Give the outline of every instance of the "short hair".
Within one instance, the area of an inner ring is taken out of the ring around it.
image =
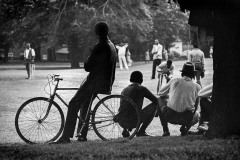
[[[108,30],[108,26],[107,23],[103,22],[99,22],[95,25],[94,30],[97,35],[99,35],[99,37],[104,37],[102,38],[107,37],[109,29]]]
[[[131,74],[130,78],[130,82],[140,83],[140,85],[143,81],[143,74],[139,71],[133,71]]]
[[[198,43],[196,42],[194,42],[193,45],[194,48],[198,48]]]
[[[183,69],[179,71],[183,72],[182,73],[181,76],[184,77],[182,76],[186,76],[193,79],[194,78],[196,73],[195,69],[194,64],[190,62],[186,62],[183,66]]]

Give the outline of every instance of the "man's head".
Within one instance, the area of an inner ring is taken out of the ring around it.
[[[130,78],[130,82],[137,83],[141,84],[143,81],[143,74],[139,71],[134,71],[133,73],[132,71]]]
[[[159,44],[159,42],[156,38],[155,43],[155,44]]]
[[[194,48],[198,48],[198,43],[196,42],[194,42],[193,45]]]
[[[172,60],[167,60],[167,68],[169,69],[170,68],[172,64]]]
[[[26,43],[26,48],[30,48],[31,46],[31,44],[30,43]]]
[[[95,25],[94,30],[97,36],[101,39],[103,39],[107,37],[108,35],[108,31],[109,31],[107,23],[103,22],[99,22]]]
[[[196,73],[193,63],[189,62],[186,62],[183,66],[182,70],[179,70],[183,73],[181,74],[183,78],[183,76],[186,76],[192,79],[195,77],[195,73]]]

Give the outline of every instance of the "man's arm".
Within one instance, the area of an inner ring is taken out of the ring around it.
[[[204,71],[205,58],[205,56],[203,52],[202,53],[203,57],[202,55],[202,63],[203,69]]]
[[[155,54],[156,53],[155,49],[155,45],[153,45],[153,47],[151,51],[151,54]]]
[[[191,50],[188,55],[188,62],[192,62],[191,57]]]
[[[173,80],[170,80],[167,84],[162,87],[164,88],[161,88],[158,94],[160,97],[163,96],[169,95],[168,94],[170,89],[170,85],[173,81],[174,80],[176,79],[171,79]]]
[[[198,96],[195,102],[195,106],[194,104],[195,108],[195,112],[200,112],[200,105],[199,101],[200,103],[199,98]]]
[[[24,51],[24,60],[26,60],[27,56],[26,49]]]
[[[144,97],[145,97],[151,101],[156,105],[158,106],[158,101],[157,97],[152,94],[145,86],[144,88]]]
[[[158,57],[162,57],[162,52],[163,48],[161,44],[158,45],[157,55]]]
[[[96,53],[94,52],[96,52],[96,48],[94,46],[94,48],[91,52],[87,59],[84,63],[84,67],[85,71],[90,72],[90,70],[94,64],[94,61]]]
[[[35,50],[31,48],[32,60],[33,62],[35,59]]]
[[[172,64],[170,68],[170,75],[174,75],[173,74],[175,68],[176,67]]]

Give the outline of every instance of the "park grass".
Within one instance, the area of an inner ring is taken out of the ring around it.
[[[215,139],[209,140],[201,136],[191,136],[181,137],[180,136],[160,137],[149,137],[135,138],[131,140],[125,140],[121,139],[113,141],[106,141],[108,142],[97,140],[84,142],[80,143],[75,141],[69,144],[54,145],[44,144],[33,145],[13,144],[0,144],[0,159],[65,159],[127,159],[181,159],[200,159],[217,159],[215,160],[224,159],[233,159],[240,160],[240,154],[239,150],[240,142],[238,138],[220,139]]]
[[[48,74],[60,74],[64,81],[59,85],[62,87],[77,87],[88,74],[82,69],[58,69],[61,68],[68,68],[69,64],[62,64],[54,65],[49,67],[44,64],[38,64],[36,67],[37,69],[33,80],[25,80],[26,72],[24,66],[12,65],[0,65],[0,142],[0,159],[240,159],[239,154],[240,145],[239,144],[239,139],[230,138],[228,139],[216,139],[210,140],[206,139],[201,136],[193,136],[181,137],[179,130],[180,126],[168,125],[172,136],[168,137],[161,137],[162,133],[162,128],[159,119],[155,118],[146,131],[155,137],[135,138],[130,141],[124,140],[120,140],[104,142],[100,140],[93,131],[90,131],[88,136],[89,142],[79,143],[73,140],[72,144],[56,145],[52,146],[47,144],[31,145],[25,144],[19,137],[16,132],[14,124],[14,119],[17,111],[20,105],[27,100],[33,97],[42,96],[48,96],[44,91],[44,87],[47,82],[46,78]],[[139,70],[143,73],[144,77],[143,85],[150,89],[154,94],[156,90],[157,79],[150,81],[152,63],[144,64],[144,62],[133,65],[129,71],[125,70],[121,71],[117,68],[116,75],[116,79],[113,86],[113,93],[119,94],[123,88],[129,84],[129,77],[132,71]],[[206,71],[206,75],[201,84],[204,86],[212,82],[212,59],[207,59],[205,67]],[[184,62],[182,61],[174,62],[176,68],[173,76],[180,77],[180,70]],[[59,93],[68,102],[74,94],[73,90]],[[197,124],[190,129],[195,131]],[[149,101],[145,100],[143,105],[147,105]],[[66,107],[64,112],[66,116]],[[63,106],[60,102],[59,106]]]

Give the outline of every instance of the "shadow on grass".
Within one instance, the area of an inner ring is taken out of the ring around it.
[[[239,139],[214,139],[210,140],[206,139],[201,136],[188,136],[184,137],[174,136],[168,137],[149,137],[135,138],[131,140],[125,141],[127,140],[106,141],[94,140],[82,143],[74,141],[69,144],[54,145],[42,144],[33,145],[15,144],[0,144],[0,158],[21,159],[240,159],[239,147],[240,143]]]

